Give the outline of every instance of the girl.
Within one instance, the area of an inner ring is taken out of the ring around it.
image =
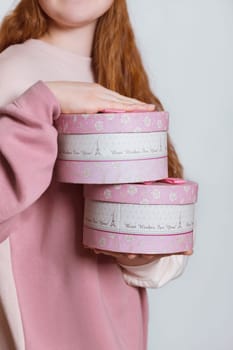
[[[0,346],[1,350],[91,350],[145,350],[147,341],[147,301],[145,287],[159,287],[181,274],[184,269],[188,252],[166,256],[140,256],[122,254],[98,255],[88,249],[84,249],[81,242],[83,209],[82,186],[57,183],[53,176],[53,169],[57,154],[57,134],[52,122],[62,113],[80,112],[94,113],[104,109],[145,110],[162,110],[162,105],[152,92],[137,49],[128,16],[125,0],[21,0],[15,9],[4,19],[0,32],[0,194]],[[169,176],[182,177],[182,168],[169,139]]]

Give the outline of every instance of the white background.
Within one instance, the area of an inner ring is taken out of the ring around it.
[[[233,271],[233,204],[233,190],[232,186],[233,170],[233,0],[128,0],[131,18],[153,89],[170,113],[170,133],[185,169],[186,177],[199,183],[199,197],[196,214],[196,234],[195,253],[190,259],[184,274],[178,279],[157,290],[149,290],[150,308],[149,350],[233,350]],[[0,15],[1,17],[14,1],[9,0],[0,0]]]

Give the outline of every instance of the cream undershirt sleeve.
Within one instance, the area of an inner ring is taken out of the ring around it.
[[[163,286],[172,280],[180,276],[183,272],[187,264],[188,260],[188,256],[184,255],[173,255],[169,256],[163,257],[146,264],[138,266],[130,266],[119,264],[122,270],[124,280],[128,284],[134,286],[148,288],[159,288]]]

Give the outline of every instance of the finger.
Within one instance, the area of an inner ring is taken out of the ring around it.
[[[109,93],[108,89],[105,93],[100,95],[99,98],[102,99],[105,97],[105,99],[113,102],[125,103],[132,104],[136,104],[145,106],[146,105],[153,105],[154,107],[154,104],[148,103],[143,102],[145,101],[141,101],[137,99],[124,96],[117,93]]]
[[[114,102],[121,103],[134,104],[140,105],[145,107],[147,105],[151,105],[134,99],[127,99],[119,98],[115,97],[117,98],[111,98],[110,100]]]
[[[127,254],[128,259],[132,260],[136,258],[138,256],[135,254]]]
[[[192,255],[193,254],[193,250],[189,250],[191,251],[186,251],[182,253],[185,255]]]
[[[155,106],[154,104],[150,104],[146,103],[133,99],[132,100],[130,99],[121,99],[117,98],[119,99],[112,99],[112,102],[121,103],[126,104],[132,106],[132,105],[137,106],[138,106],[143,109],[148,108],[148,107],[151,108],[153,107],[154,110]]]
[[[107,95],[110,96],[114,96],[121,99],[125,99],[137,101],[143,103],[144,103],[144,102],[132,97],[127,96],[123,95],[116,91],[106,88],[102,86],[101,92],[103,92]]]
[[[106,89],[105,93],[109,96],[114,97],[118,100],[127,101],[134,103],[147,104],[149,104],[144,101],[142,101],[138,99],[131,97],[126,96],[121,94],[117,92],[112,90]]]
[[[156,254],[157,256],[161,256],[161,257],[165,256],[178,255],[190,255],[194,252],[192,251],[184,251],[180,252],[171,253],[161,254]]]
[[[122,254],[117,252],[106,251],[97,249],[93,249],[96,254],[102,254],[111,256],[115,257],[119,257],[123,255]]]
[[[147,259],[145,260],[150,260],[155,258],[158,256],[154,255],[145,254],[144,256],[143,254],[143,258]],[[159,255],[158,258],[160,257]]]
[[[189,251],[178,252],[173,255],[192,255],[193,254],[193,250],[189,250]]]
[[[117,93],[113,93],[113,94],[106,93],[106,97],[107,96],[113,100],[114,101],[124,102],[129,103],[144,104],[142,105],[148,104],[143,101],[138,100],[138,99],[125,96],[121,95]]]
[[[120,103],[113,101],[104,101],[102,106],[100,106],[98,110],[100,111],[104,109],[118,109],[127,111],[131,111],[135,110],[140,111],[138,110],[146,111],[150,111],[154,110],[155,106],[154,105],[132,104],[124,103]]]

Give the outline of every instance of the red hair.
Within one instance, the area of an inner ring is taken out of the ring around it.
[[[145,102],[155,104],[155,109],[159,111],[163,110],[163,106],[157,97],[153,93],[150,87],[147,75],[143,66],[141,57],[136,45],[134,34],[130,22],[125,0],[114,0],[113,4],[109,10],[98,20],[93,43],[92,56],[92,65],[95,81],[100,84],[123,95],[135,98]],[[39,38],[45,34],[48,28],[48,18],[41,8],[36,0],[21,0],[14,10],[4,18],[0,30],[0,53],[9,46],[15,44],[22,43],[28,39],[33,38]],[[168,135],[168,168],[169,176],[174,177],[183,177],[183,169],[173,145]]]

